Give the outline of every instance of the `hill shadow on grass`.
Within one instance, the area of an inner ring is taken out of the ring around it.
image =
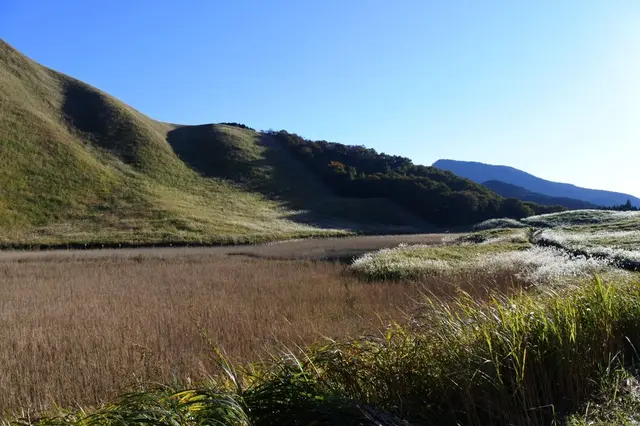
[[[256,135],[251,132],[216,125],[181,126],[169,132],[168,141],[179,158],[204,177],[223,178],[281,204],[286,209],[292,211],[286,218],[295,222],[325,229],[333,228],[359,231],[364,233],[413,232],[424,232],[434,230],[387,199],[361,199],[338,197],[310,170],[270,136],[262,134]]]
[[[252,159],[250,154],[234,139],[214,125],[208,124],[204,125],[182,126],[168,132],[167,140],[178,157],[189,166],[203,176],[223,178],[244,185],[253,180],[254,169],[259,169],[265,166],[263,162]]]
[[[82,132],[94,143],[99,147],[109,152],[122,160],[125,164],[134,165],[140,161],[140,147],[142,140],[140,127],[127,112],[120,108],[104,94],[78,81],[69,79],[63,82],[63,91],[64,95],[63,112],[67,121],[73,127]]]

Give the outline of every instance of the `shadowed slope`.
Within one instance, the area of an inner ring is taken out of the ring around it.
[[[162,123],[155,122],[113,98],[79,81],[60,75],[61,84],[64,95],[63,111],[69,125],[77,130],[83,138],[129,165],[135,166],[142,170],[152,171],[160,165],[153,161],[163,157],[167,159],[174,156],[165,142],[166,134],[171,127]]]
[[[374,232],[386,229],[399,232],[414,229],[433,229],[425,223],[386,199],[353,199],[337,196],[313,173],[276,140],[272,136],[233,126],[220,124],[209,125],[181,126],[169,132],[168,141],[182,160],[203,176],[214,178],[222,178],[233,182],[248,191],[257,192],[287,208],[291,213],[286,216],[292,220],[322,228],[335,227],[350,227]]]

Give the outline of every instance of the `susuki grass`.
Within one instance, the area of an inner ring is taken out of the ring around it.
[[[518,229],[514,223],[495,220],[484,222],[478,226],[479,231],[449,239],[448,244],[440,247],[413,245],[404,245],[368,253],[355,260],[351,268],[356,273],[371,279],[403,278],[408,279],[418,279],[429,276],[447,277],[453,281],[471,277],[478,279],[509,275],[529,284],[566,284],[577,278],[583,278],[594,273],[617,276],[621,279],[624,274],[619,268],[630,270],[640,270],[640,223],[631,229],[627,226],[630,220],[639,216],[634,212],[583,210],[550,214],[523,219],[523,222],[537,224],[543,228]],[[609,228],[601,229],[593,224],[606,224]],[[511,227],[502,229],[502,225]]]
[[[563,212],[539,215],[525,218],[520,221],[529,226],[544,227],[562,227],[580,225],[597,225],[614,223],[640,219],[640,212],[628,211],[583,210],[572,210]]]
[[[449,240],[448,242],[461,245],[469,243],[470,244],[477,243],[484,244],[507,243],[520,243],[523,245],[511,247],[515,249],[523,247],[528,247],[529,243],[529,235],[530,233],[528,229],[506,228],[496,228],[477,231],[473,233],[462,235]]]
[[[0,405],[12,421],[27,424],[90,425],[141,424],[192,425],[554,425],[631,424],[640,402],[636,377],[640,367],[640,287],[634,274],[621,271],[615,258],[571,251],[572,244],[594,249],[633,250],[636,236],[635,229],[596,229],[592,223],[576,228],[584,213],[564,228],[538,230],[496,229],[451,238],[441,245],[402,245],[359,256],[350,267],[329,263],[252,259],[227,254],[264,257],[284,255],[285,245],[211,252],[170,257],[135,255],[65,258],[61,255],[17,257],[0,264],[2,320],[8,325],[0,330]],[[558,247],[545,247],[540,236],[555,237]],[[341,250],[327,244],[320,255],[329,256]],[[321,247],[304,245],[313,254]]]
[[[588,228],[581,231],[574,229],[570,231],[559,229],[547,229],[534,233],[533,239],[536,244],[555,246],[572,253],[578,253],[583,256],[603,259],[614,265],[620,266],[627,269],[636,270],[640,269],[640,232],[636,230],[631,231],[592,231]]]
[[[463,295],[453,302],[428,299],[421,313],[405,326],[393,324],[380,335],[353,340],[337,341],[307,349],[302,355],[284,353],[269,362],[250,369],[235,367],[221,359],[227,375],[199,386],[176,386],[126,395],[103,407],[87,413],[77,412],[62,417],[41,419],[41,424],[153,424],[290,425],[330,424],[389,425],[421,424],[428,425],[544,425],[559,424],[585,410],[590,404],[601,405],[604,392],[616,383],[619,391],[638,361],[637,349],[640,344],[640,286],[628,283],[608,283],[596,279],[558,293],[520,294],[509,298],[497,296],[487,304]]]
[[[527,217],[520,220],[508,219],[509,218],[489,219],[474,226],[474,230],[478,231],[491,229],[510,228],[540,227],[546,228],[580,226],[599,227],[609,228],[619,226],[628,226],[637,228],[640,222],[640,213],[632,211],[583,210],[571,210],[562,212],[545,214]]]
[[[474,226],[474,230],[478,231],[491,229],[514,228],[525,228],[528,226],[519,221],[515,219],[505,218],[498,218],[496,219],[490,219],[482,222]]]
[[[385,249],[363,255],[353,262],[351,270],[360,275],[372,279],[419,279],[431,276],[438,276],[453,282],[468,280],[487,282],[500,278],[509,277],[519,282],[531,285],[550,284],[566,284],[577,279],[588,277],[596,273],[621,275],[622,271],[616,271],[611,263],[604,259],[571,255],[561,249],[541,247],[533,247],[513,236],[490,238],[482,243],[436,247],[430,246],[402,246],[392,249]]]

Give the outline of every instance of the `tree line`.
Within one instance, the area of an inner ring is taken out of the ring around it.
[[[561,206],[545,206],[530,202],[524,202],[514,198],[503,198],[485,187],[451,173],[430,166],[416,165],[409,158],[381,153],[363,146],[353,146],[324,141],[312,141],[295,134],[282,130],[267,132],[289,150],[312,170],[330,187],[339,195],[358,198],[388,198],[430,223],[442,226],[468,225],[492,218],[503,217],[518,219],[532,215],[562,211],[567,209]]]
[[[610,207],[602,207],[601,210],[626,211],[637,211],[640,209],[637,207],[632,205],[631,201],[629,198],[625,204],[609,206]]]

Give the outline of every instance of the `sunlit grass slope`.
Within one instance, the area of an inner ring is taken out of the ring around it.
[[[381,230],[381,224],[403,228],[416,222],[391,203],[378,200],[362,201],[336,198],[302,166],[258,132],[226,125],[180,126],[154,121],[116,99],[88,85],[35,63],[0,40],[0,245],[113,244],[212,243],[248,242],[304,236],[341,234],[355,230]]]

